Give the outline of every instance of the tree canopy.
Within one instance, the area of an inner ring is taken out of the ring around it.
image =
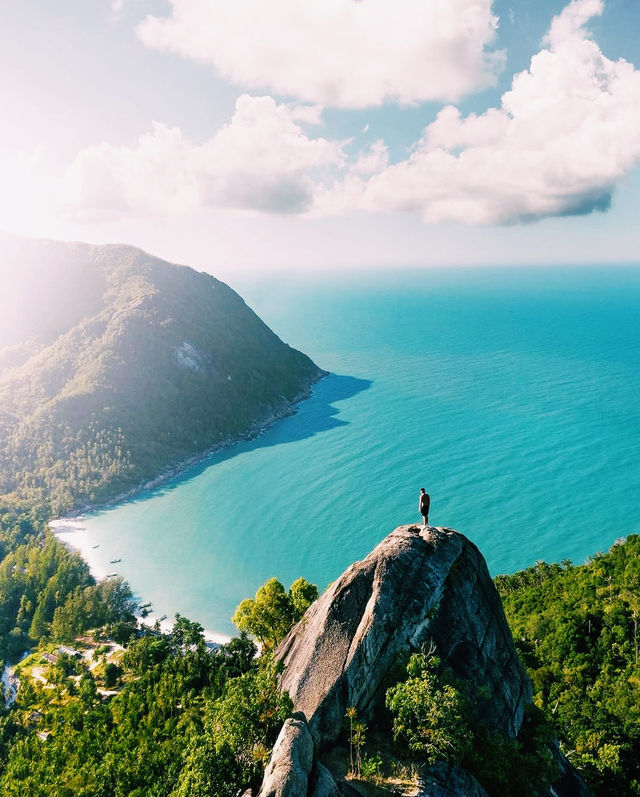
[[[301,619],[306,610],[318,596],[317,587],[303,578],[298,578],[291,586],[288,592],[277,578],[271,578],[258,589],[254,598],[246,599],[240,603],[232,619],[239,629],[255,636],[265,648],[275,647],[286,635],[294,623]]]
[[[640,560],[640,535],[630,535],[625,541],[615,544],[608,553],[596,555],[585,565],[539,563],[523,571],[496,579],[518,651],[529,672],[534,687],[534,702],[550,717],[565,754],[579,770],[597,795],[640,794],[640,664],[639,660]]]

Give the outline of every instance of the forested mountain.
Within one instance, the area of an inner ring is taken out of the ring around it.
[[[208,274],[170,264],[130,246],[101,246],[0,237],[0,495],[48,502],[52,512],[107,500],[154,477],[171,466],[227,440],[248,434],[262,423],[290,411],[291,405],[322,373],[308,357],[284,344],[228,286]]]

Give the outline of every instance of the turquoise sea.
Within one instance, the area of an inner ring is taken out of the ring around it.
[[[222,634],[234,632],[230,619],[236,605],[272,575],[288,585],[301,574],[323,588],[397,525],[416,521],[419,486],[425,486],[432,496],[431,524],[450,526],[469,536],[482,550],[493,574],[514,571],[542,559],[581,562],[623,536],[640,531],[640,268],[464,269],[335,273],[306,277],[286,275],[231,280],[232,286],[287,343],[306,352],[330,373],[294,416],[282,420],[255,441],[241,443],[215,456],[167,484],[124,504],[86,516],[82,529],[66,536],[82,549],[97,573],[116,571],[128,579],[141,601],[151,601],[156,615],[179,612]]]

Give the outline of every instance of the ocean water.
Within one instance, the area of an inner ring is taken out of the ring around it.
[[[459,529],[480,547],[493,574],[515,571],[541,560],[582,562],[624,535],[640,532],[640,268],[462,269],[333,274],[305,277],[281,275],[235,282],[233,286],[285,341],[306,352],[330,373],[294,415],[278,423],[259,438],[221,452],[166,485],[120,505],[89,515],[64,537],[81,549],[98,575],[116,571],[127,578],[141,601],[152,601],[155,615],[181,613],[222,634],[234,633],[230,618],[237,604],[270,577],[276,576],[287,586],[301,574],[323,588],[398,525],[417,521],[418,488],[425,486],[432,497],[430,523]]]

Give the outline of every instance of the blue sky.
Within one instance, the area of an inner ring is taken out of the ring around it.
[[[24,234],[100,242],[126,242],[229,278],[238,269],[445,265],[639,261],[640,123],[640,5],[636,0],[506,1],[350,0],[59,0],[55,3],[22,0],[3,9],[0,30],[0,98],[4,122],[0,127],[0,228]]]

